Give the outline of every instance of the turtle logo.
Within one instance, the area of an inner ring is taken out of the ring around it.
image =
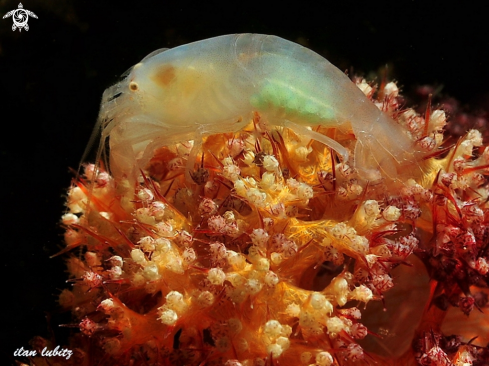
[[[28,21],[29,16],[33,17],[37,19],[38,17],[32,12],[23,8],[23,4],[19,3],[18,8],[9,12],[3,16],[3,19],[7,18],[11,16],[12,16],[14,25],[13,23],[12,30],[15,31],[18,27],[19,31],[21,31],[23,27],[27,32],[29,29],[29,27],[27,23]]]

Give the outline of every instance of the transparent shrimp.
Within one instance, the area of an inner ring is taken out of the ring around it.
[[[347,149],[337,142],[305,127],[323,126],[352,129],[357,139],[355,150],[355,167],[361,177],[371,180],[381,177],[394,177],[401,165],[414,161],[413,143],[404,129],[375,106],[344,73],[318,54],[302,46],[275,36],[252,34],[240,34],[216,37],[167,50],[155,51],[130,69],[122,80],[105,91],[98,120],[102,140],[98,159],[108,138],[110,147],[110,171],[116,177],[125,177],[133,181],[148,161],[155,148],[189,140],[201,141],[202,135],[235,132],[246,126],[253,111],[257,111],[267,119],[270,124],[290,127],[298,133],[322,142],[332,148],[346,161],[348,157]]]

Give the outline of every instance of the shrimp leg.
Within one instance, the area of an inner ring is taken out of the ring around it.
[[[348,150],[336,141],[330,138],[315,131],[309,129],[301,125],[292,122],[288,120],[284,122],[284,126],[293,130],[299,133],[304,136],[322,143],[327,146],[334,150],[341,156],[343,161],[347,162],[349,158]]]

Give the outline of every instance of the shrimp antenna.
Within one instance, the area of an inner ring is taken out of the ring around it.
[[[102,119],[98,118],[96,123],[92,131],[90,136],[89,141],[83,153],[78,167],[77,174],[76,178],[78,179],[80,175],[81,169],[83,165],[86,161],[89,155],[97,141],[101,138],[101,133]],[[95,165],[98,165],[101,153],[102,148],[103,147],[99,146],[96,158]],[[100,141],[99,143],[100,145],[104,142]]]

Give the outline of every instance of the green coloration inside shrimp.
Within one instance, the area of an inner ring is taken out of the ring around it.
[[[294,87],[275,80],[269,80],[259,92],[251,96],[250,101],[251,105],[258,110],[264,110],[273,108],[278,109],[282,109],[285,114],[289,117],[298,117],[309,123],[314,125],[329,121],[334,120],[335,114],[332,108],[325,103],[301,90]]]

